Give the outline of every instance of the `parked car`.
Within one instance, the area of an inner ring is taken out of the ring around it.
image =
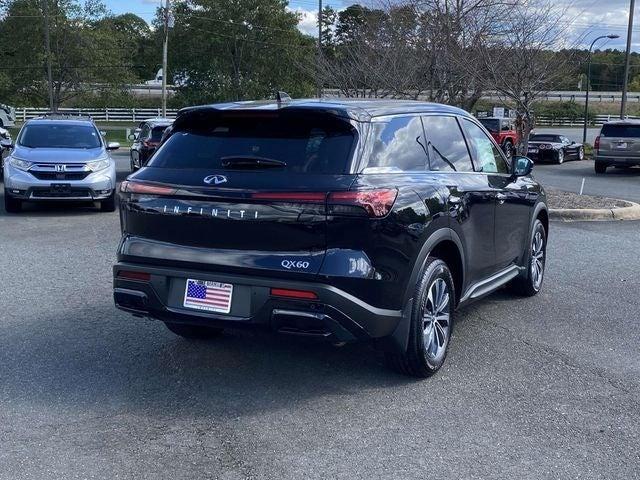
[[[404,373],[422,377],[436,372],[445,360],[457,309],[507,284],[523,296],[537,295],[544,279],[548,218],[544,189],[529,175],[534,164],[527,157],[515,157],[511,163],[479,122],[461,109],[443,105],[405,101],[340,101],[292,100],[285,102],[228,103],[191,109],[178,116],[168,137],[146,167],[129,176],[119,189],[122,238],[113,272],[115,306],[138,316],[160,319],[175,334],[189,338],[217,336],[223,328],[262,328],[296,336],[315,337],[335,342],[369,341],[385,352],[390,363]]]
[[[510,159],[515,152],[515,145],[517,145],[519,141],[519,136],[516,130],[515,125],[513,120],[508,118],[480,118],[479,120],[485,128],[489,131],[492,136],[501,147],[506,156]]]
[[[15,108],[4,104],[0,104],[0,127],[6,128],[7,127],[11,127],[15,126],[16,117]]]
[[[163,134],[166,128],[170,126],[173,121],[169,119],[159,118],[145,120],[139,124],[138,128],[131,138],[133,141],[130,151],[130,163],[132,172],[146,165],[147,161],[153,154],[160,143]]]
[[[10,150],[11,149],[4,146],[5,145],[12,145],[12,140],[11,135],[9,131],[1,127],[0,128],[0,179],[4,178],[3,177],[3,170],[4,160]]]
[[[115,211],[116,166],[109,152],[120,147],[116,142],[107,144],[91,119],[86,118],[51,115],[30,120],[25,123],[18,134],[15,145],[6,140],[2,142],[2,147],[11,149],[10,155],[5,159],[3,167],[4,177],[4,200],[6,212],[19,212],[24,202],[79,201],[98,201],[102,211]]]
[[[557,134],[533,134],[529,136],[528,149],[528,156],[536,161],[552,161],[558,164],[562,164],[566,160],[584,160],[584,146],[569,139],[566,136]]]
[[[607,167],[611,166],[620,167],[629,167],[640,165],[640,121],[636,120],[619,120],[606,123],[602,126],[600,134],[596,138],[594,143],[595,159],[595,172],[601,174],[606,172]]]

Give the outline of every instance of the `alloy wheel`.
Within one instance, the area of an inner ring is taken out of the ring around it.
[[[540,289],[543,280],[545,263],[545,251],[544,244],[545,240],[542,232],[538,229],[533,237],[531,247],[531,257],[530,270],[533,287],[536,291]]]
[[[440,278],[436,278],[429,287],[426,300],[422,309],[423,327],[423,338],[425,350],[428,358],[432,361],[439,361],[445,353],[450,334],[450,294],[448,286],[444,279]]]

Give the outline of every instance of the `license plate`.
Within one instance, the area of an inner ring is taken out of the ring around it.
[[[538,149],[537,148],[533,148],[528,150],[528,153],[532,154],[536,154],[538,153]]]
[[[627,149],[627,143],[625,142],[620,142],[622,143],[618,143],[616,146],[617,149],[621,149],[622,150]]]
[[[185,290],[183,306],[194,309],[220,313],[230,313],[233,290],[233,285],[219,282],[191,279],[187,279],[185,286]]]

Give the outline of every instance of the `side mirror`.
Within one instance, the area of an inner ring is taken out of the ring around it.
[[[534,164],[532,160],[527,157],[523,156],[515,156],[513,159],[513,168],[512,172],[515,177],[521,177],[529,175],[532,172]]]
[[[14,144],[13,144],[12,140],[8,139],[3,139],[1,140],[0,141],[0,147],[4,149],[8,149],[9,150],[14,148]]]
[[[106,136],[106,131],[100,131],[101,136],[104,137]]]
[[[134,141],[136,139],[136,135],[134,133],[130,133],[132,134],[129,134],[127,138],[132,141]]]
[[[120,148],[120,143],[116,142],[109,142],[107,145],[106,149],[109,150],[116,150]]]

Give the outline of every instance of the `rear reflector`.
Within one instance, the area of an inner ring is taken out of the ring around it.
[[[145,272],[133,271],[122,270],[117,273],[117,278],[121,278],[129,280],[143,281],[148,282],[151,276],[149,273]]]
[[[126,181],[126,180],[121,183],[120,190],[121,192],[142,194],[159,195],[172,195],[176,193],[176,189],[169,187],[162,186],[142,183],[133,181]]]
[[[305,299],[314,300],[318,299],[317,294],[311,291],[298,290],[288,289],[275,288],[271,288],[271,296],[291,298],[300,299]]]

